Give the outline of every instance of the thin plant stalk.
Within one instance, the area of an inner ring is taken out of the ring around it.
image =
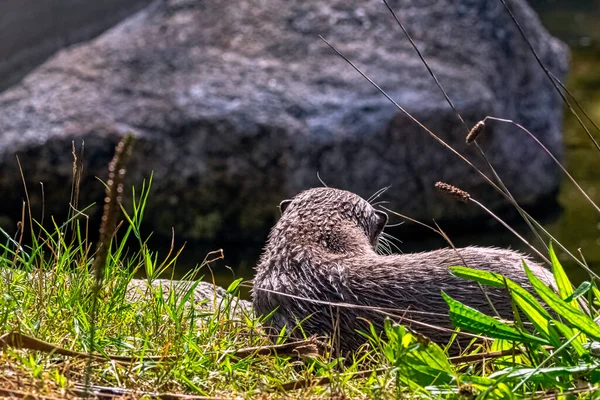
[[[554,79],[557,84],[561,86],[561,87],[574,102],[587,119],[594,127],[599,133],[600,131],[600,127],[596,123],[589,115],[577,99],[560,80],[555,75],[550,72],[551,77]]]

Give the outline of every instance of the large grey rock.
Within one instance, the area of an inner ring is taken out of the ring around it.
[[[44,182],[46,215],[68,212],[71,168],[71,141],[85,141],[86,167],[79,205],[102,199],[102,187],[93,176],[106,177],[105,169],[118,138],[130,129],[138,138],[127,183],[138,183],[154,171],[154,191],[146,210],[146,227],[170,235],[172,225],[178,237],[248,239],[264,233],[276,217],[278,202],[302,189],[318,185],[317,170],[326,183],[367,196],[383,186],[394,185],[384,197],[399,211],[417,218],[457,218],[478,216],[480,211],[437,196],[432,184],[439,179],[460,186],[495,210],[505,202],[472,170],[401,113],[317,38],[321,33],[364,70],[414,116],[454,147],[483,167],[475,151],[463,144],[466,132],[380,0],[317,0],[215,2],[162,0],[93,41],[62,52],[0,96],[0,181],[2,214],[19,217],[23,194],[15,154],[20,156],[34,206],[42,203],[38,181]],[[469,126],[488,115],[512,119],[525,125],[560,158],[561,152],[561,102],[499,1],[493,0],[399,0],[392,3]],[[529,138],[509,125],[491,124],[480,143],[512,193],[526,206],[556,191],[559,180],[557,167]],[[509,2],[545,65],[561,79],[569,62],[567,48],[548,34],[524,0]]]
[[[0,43],[0,90],[7,87],[20,79],[56,51],[69,45],[92,38],[150,2],[150,0],[106,0],[100,1],[78,0],[45,1],[33,0],[1,0],[0,5],[0,35],[3,39]]]

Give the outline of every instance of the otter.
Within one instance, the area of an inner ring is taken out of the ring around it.
[[[307,190],[281,203],[281,217],[269,234],[267,242],[257,264],[252,293],[254,310],[260,315],[271,314],[266,324],[280,332],[285,325],[288,333],[301,331],[295,328],[299,322],[302,330],[307,335],[335,335],[339,340],[340,348],[345,351],[354,351],[368,340],[358,331],[368,332],[367,320],[372,323],[378,332],[382,332],[385,315],[369,307],[402,309],[395,314],[404,317],[402,323],[440,344],[447,344],[452,334],[452,328],[448,315],[448,307],[441,295],[442,290],[452,297],[489,315],[495,315],[478,283],[451,276],[448,266],[461,265],[502,274],[531,291],[530,285],[522,266],[522,259],[545,284],[554,285],[550,272],[524,254],[510,250],[486,247],[447,248],[422,253],[381,255],[376,252],[378,241],[388,221],[387,213],[374,208],[368,201],[348,191],[324,187]],[[487,295],[502,318],[513,318],[510,300],[504,290],[485,287]],[[364,307],[338,307],[327,303],[347,303]],[[448,328],[442,331],[431,326]]]

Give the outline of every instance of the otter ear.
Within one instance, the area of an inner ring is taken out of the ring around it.
[[[377,216],[377,232],[380,233],[384,228],[388,222],[388,217],[387,213],[384,212],[376,209],[375,213]]]
[[[291,204],[292,200],[288,200],[290,199],[286,200],[283,200],[279,205],[279,207],[280,209],[282,215],[290,204]]]

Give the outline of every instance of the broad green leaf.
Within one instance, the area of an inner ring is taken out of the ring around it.
[[[495,287],[508,287],[514,301],[538,331],[554,346],[560,346],[561,343],[559,334],[550,324],[552,318],[545,308],[541,305],[533,295],[513,281],[501,275],[487,271],[477,270],[464,267],[450,267],[453,274],[459,277],[472,280]]]
[[[418,346],[416,342],[416,338],[407,330],[405,326],[399,324],[395,324],[389,319],[384,320],[384,330],[388,340],[384,352],[392,364],[396,365],[399,360],[410,350],[410,348]]]
[[[537,369],[533,368],[508,368],[492,373],[489,377],[497,380],[499,377],[503,377],[507,380],[519,380],[528,376],[530,380],[538,380],[540,379],[545,380],[549,377],[557,377],[561,376],[569,378],[576,374],[580,374],[593,371],[599,368],[600,364],[596,363],[592,363],[588,364],[583,364],[572,366],[562,366],[541,368]]]
[[[595,369],[597,370],[592,371],[590,378],[590,382],[594,385],[598,385],[596,384],[600,383],[600,369]]]
[[[410,335],[404,335],[406,336],[402,337],[401,344],[402,342],[403,347],[408,347],[410,345],[411,339]]]
[[[513,399],[517,398],[512,392],[508,386],[498,381],[485,376],[480,376],[468,374],[461,374],[460,379],[461,384],[470,384],[474,387],[483,392],[477,397],[483,399]]]
[[[597,340],[600,340],[600,326],[594,321],[578,309],[576,309],[559,297],[534,274],[532,272],[524,261],[523,263],[526,273],[533,287],[541,298],[559,315],[567,321],[573,326]]]
[[[451,373],[442,369],[428,365],[426,361],[420,359],[418,356],[412,355],[413,351],[407,355],[407,356],[405,361],[398,366],[398,379],[412,388],[416,386],[424,387],[431,385],[444,385],[452,382],[454,375]]]
[[[399,341],[400,338],[405,331],[406,329],[401,325],[397,325],[393,324],[391,319],[387,318],[384,321],[384,330],[390,342],[393,341]],[[399,337],[398,333],[401,333],[400,337]]]
[[[200,282],[200,280],[197,280],[192,284],[179,301],[179,303],[177,307],[177,310],[179,313],[183,311],[184,308],[186,303],[194,296],[195,292],[196,289]],[[175,296],[175,289],[171,290]]]
[[[144,256],[145,263],[147,276],[151,278],[155,278],[154,273],[154,264],[152,261],[151,255],[149,253],[145,253]]]
[[[504,279],[503,275],[487,271],[474,269],[462,266],[451,266],[449,268],[452,274],[458,277],[475,281],[489,286],[501,288],[505,286],[504,283]]]
[[[519,294],[530,306],[535,308],[537,312],[550,320],[551,317],[547,310],[542,306],[532,294],[513,281],[499,274],[493,273],[488,271],[478,270],[460,266],[453,266],[449,268],[453,274],[458,277],[475,281],[489,286],[503,288],[507,286],[512,293]]]
[[[557,286],[559,294],[562,299],[566,299],[572,296],[574,291],[571,283],[558,259],[553,249],[552,242],[550,242],[549,247],[549,253],[552,265],[552,270]],[[572,300],[568,302],[574,309],[580,310],[579,305],[576,300]]]
[[[591,282],[587,281],[584,281],[581,285],[577,287],[571,295],[565,299],[564,298],[565,302],[569,303],[572,301],[576,300],[584,295],[589,291],[592,286]]]
[[[442,296],[449,306],[451,320],[455,325],[460,328],[476,334],[482,334],[492,338],[503,339],[522,342],[545,344],[549,344],[548,341],[534,336],[530,334],[521,332],[505,323],[484,314],[453,299],[442,291]]]
[[[573,302],[577,305],[577,299],[582,296],[586,294],[590,289],[593,285],[588,281],[584,281],[580,286],[576,288],[574,292],[564,301],[568,303]],[[584,334],[580,334],[577,338],[576,341],[582,344],[587,343],[587,338]]]

